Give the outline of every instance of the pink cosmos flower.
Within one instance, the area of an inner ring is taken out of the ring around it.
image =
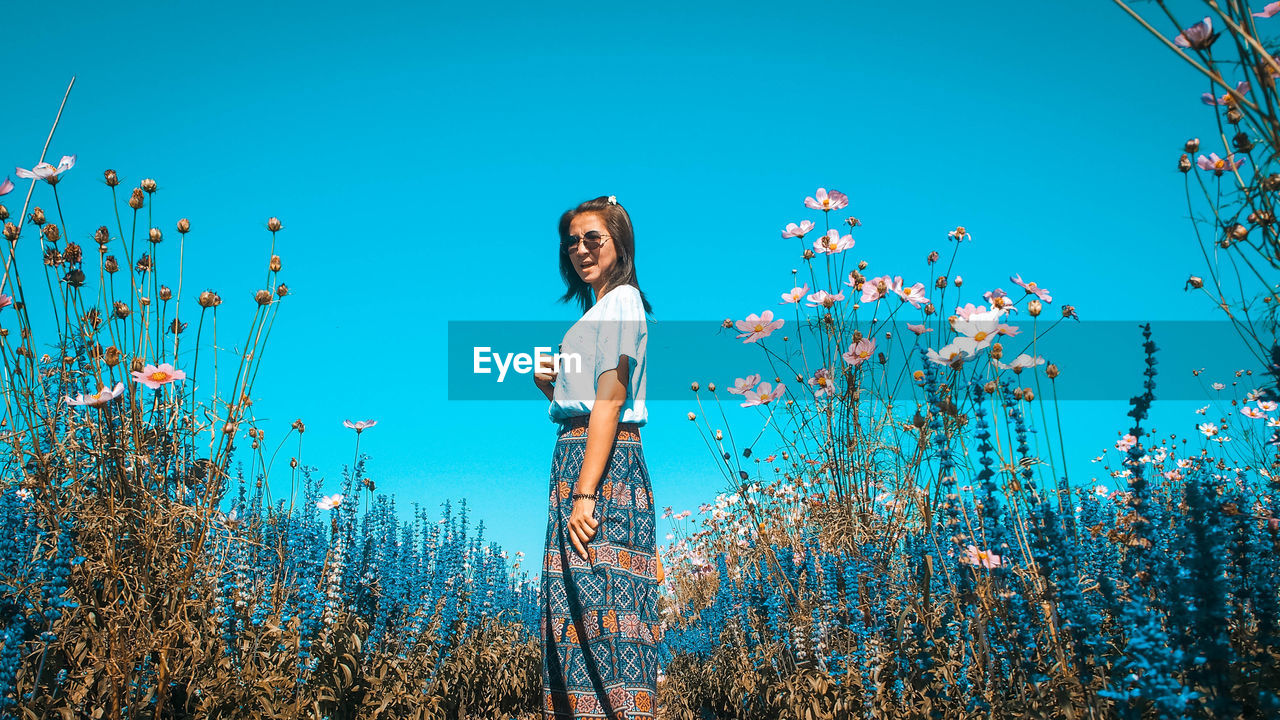
[[[784,326],[784,319],[773,320],[773,314],[771,310],[765,310],[758,316],[752,312],[745,320],[736,321],[735,325],[741,333],[736,338],[744,339],[744,343],[751,343],[768,336],[774,331]]]
[[[1262,410],[1255,406],[1245,406],[1240,409],[1241,414],[1254,419],[1259,419],[1267,416]]]
[[[325,496],[315,504],[319,510],[332,510],[340,506],[344,498],[343,494],[335,494],[330,496]]]
[[[1121,452],[1126,452],[1137,442],[1137,438],[1131,434],[1125,434],[1115,445],[1116,449]]]
[[[841,252],[854,246],[854,241],[851,235],[840,236],[837,230],[831,229],[823,236],[814,242],[814,251],[820,254],[824,253],[833,254]]]
[[[1023,288],[1027,293],[1036,295],[1042,301],[1047,303],[1052,301],[1052,297],[1047,289],[1039,287],[1034,281],[1022,281],[1020,273],[1010,277],[1011,281]]]
[[[1174,44],[1180,47],[1195,49],[1206,49],[1211,46],[1218,36],[1212,32],[1212,22],[1210,17],[1206,16],[1202,21],[1186,29],[1173,40]]]
[[[993,310],[985,313],[971,313],[968,318],[955,320],[950,324],[955,332],[968,338],[974,342],[974,350],[980,350],[990,345],[998,334],[1000,313]]]
[[[358,435],[360,433],[365,429],[370,428],[377,424],[377,420],[368,420],[358,421],[344,420],[343,425],[348,428],[355,429]]]
[[[853,344],[852,343],[846,352],[842,354],[842,358],[849,364],[856,367],[870,358],[876,347],[876,343],[874,338],[864,338]]]
[[[993,361],[1000,369],[1010,369],[1017,373],[1024,369],[1034,367],[1046,363],[1045,358],[1041,356],[1032,357],[1024,353],[1020,353],[1012,362],[1006,364],[998,360]]]
[[[1218,426],[1213,423],[1203,423],[1198,426],[1198,429],[1207,437],[1212,437],[1218,434],[1219,430]]]
[[[1229,153],[1226,159],[1221,158],[1215,153],[1211,153],[1208,158],[1201,154],[1197,160],[1197,166],[1203,170],[1212,170],[1216,176],[1220,176],[1228,171],[1232,171],[1238,168],[1246,162],[1248,158],[1241,158],[1240,160],[1232,161],[1233,154]]]
[[[886,296],[891,292],[896,292],[897,288],[894,283],[894,280],[891,276],[886,275],[868,279],[862,284],[862,294],[861,303],[867,303],[877,301]]]
[[[13,300],[11,296],[6,294],[0,293],[0,309],[12,305]]]
[[[955,313],[960,319],[968,319],[971,314],[978,313],[984,313],[989,310],[983,305],[975,306],[971,303],[966,303],[963,307],[957,306]]]
[[[748,390],[753,389],[760,381],[762,377],[758,374],[753,374],[743,378],[739,378],[735,379],[734,386],[727,389],[728,393],[742,395]]]
[[[1256,402],[1260,409],[1265,412],[1271,412],[1276,410],[1278,406],[1275,401],[1265,400],[1260,400]]]
[[[925,294],[925,286],[920,282],[915,283],[912,287],[904,287],[900,276],[895,276],[895,284],[893,291],[901,298],[903,302],[908,302],[916,308],[918,308],[929,301]]]
[[[135,380],[153,390],[158,390],[161,386],[186,378],[184,371],[175,369],[170,363],[163,363],[159,366],[145,364],[143,370],[130,373]]]
[[[928,328],[923,324],[912,324],[908,323],[907,328],[918,336],[926,332],[932,332],[933,328]]]
[[[815,372],[813,377],[808,380],[809,384],[817,388],[815,392],[815,399],[825,395],[832,395],[834,387],[830,370],[826,368],[821,368]]]
[[[797,303],[808,293],[809,288],[807,283],[802,287],[795,287],[789,292],[781,294],[782,300],[780,304]]]
[[[785,389],[785,385],[780,383],[774,390],[769,382],[765,382],[760,384],[756,390],[749,390],[744,393],[746,401],[740,405],[744,407],[756,406],[768,403],[779,398]]]
[[[1252,13],[1252,17],[1270,18],[1280,12],[1280,2],[1271,2],[1264,6],[1263,12],[1257,13]]]
[[[64,398],[69,406],[83,406],[100,407],[107,404],[111,400],[119,396],[123,393],[124,383],[118,381],[114,388],[102,388],[97,393],[89,395],[79,394],[73,399],[68,396]]]
[[[959,241],[968,240],[972,241],[971,235],[964,226],[958,226],[956,229],[949,232],[947,237]]]
[[[782,238],[803,238],[805,234],[813,230],[815,226],[814,223],[808,220],[804,220],[798,225],[795,223],[789,223],[782,232]]]
[[[978,349],[975,342],[971,339],[966,337],[961,337],[954,340],[949,344],[937,350],[931,348],[927,349],[927,359],[938,364],[951,366],[958,363],[962,363],[976,356]]]
[[[1235,102],[1230,93],[1225,94],[1219,97],[1214,96],[1211,92],[1204,92],[1201,96],[1201,103],[1212,106],[1227,106]],[[1250,90],[1252,85],[1247,81],[1239,81],[1235,89],[1238,95],[1245,96]]]
[[[985,550],[981,550],[971,544],[967,546],[965,554],[960,557],[960,562],[989,569],[996,567],[1001,565],[1002,557]]]
[[[1016,311],[1012,300],[1000,287],[994,290],[984,293],[984,297],[990,304],[993,311],[1007,312]]]
[[[817,190],[814,197],[806,197],[804,203],[806,207],[827,211],[844,208],[849,205],[848,197],[844,194],[838,191],[833,190],[829,192],[825,189],[820,187]]]
[[[0,197],[9,193],[13,190],[15,186],[13,182],[8,177],[7,176],[3,182],[4,183],[0,183]]]
[[[807,297],[806,305],[810,307],[818,307],[831,308],[836,302],[844,299],[843,291],[833,296],[825,291],[820,290]]]
[[[57,182],[58,175],[69,170],[75,165],[76,155],[69,155],[62,157],[57,167],[43,161],[30,170],[24,169],[19,167],[15,168],[15,175],[24,179],[34,179],[45,180],[53,184]]]

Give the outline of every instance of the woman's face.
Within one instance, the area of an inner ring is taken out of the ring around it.
[[[606,277],[616,261],[615,240],[608,232],[603,217],[596,213],[588,212],[579,214],[572,219],[569,226],[569,235],[581,237],[586,233],[594,230],[602,234],[603,245],[592,251],[587,251],[584,241],[568,249],[569,258],[580,278],[594,289],[598,298]]]

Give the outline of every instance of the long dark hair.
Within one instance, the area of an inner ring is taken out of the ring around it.
[[[559,270],[568,290],[558,301],[565,302],[575,298],[584,313],[592,306],[592,287],[579,277],[570,259],[566,246],[568,241],[570,224],[577,215],[584,213],[594,213],[603,218],[616,256],[616,261],[606,278],[605,292],[621,285],[632,285],[639,291],[645,312],[652,313],[651,304],[638,284],[635,265],[634,230],[628,213],[622,205],[609,202],[609,196],[601,196],[584,202],[562,214],[559,223]]]

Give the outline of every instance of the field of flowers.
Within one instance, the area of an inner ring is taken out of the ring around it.
[[[1186,281],[1248,338],[1259,362],[1234,377],[1238,397],[1201,409],[1194,438],[1151,434],[1147,414],[1159,397],[1160,341],[1148,325],[1134,327],[1133,350],[1147,359],[1115,450],[1123,460],[1107,485],[1086,484],[1073,474],[1053,405],[1062,368],[1037,354],[1037,339],[1080,316],[1054,292],[1014,273],[1008,287],[970,292],[961,275],[962,250],[982,244],[963,226],[938,235],[946,250],[920,249],[928,274],[918,282],[858,260],[848,196],[821,187],[803,202],[807,215],[778,223],[803,260],[789,291],[760,299],[767,307],[719,328],[763,353],[757,372],[725,383],[693,382],[690,418],[726,479],[726,488],[697,512],[665,510],[677,533],[665,549],[660,718],[1280,718],[1280,345],[1276,344],[1280,240],[1275,220],[1280,142],[1279,66],[1257,32],[1280,8],[1211,3],[1200,23],[1144,16],[1116,2],[1207,78],[1216,132],[1210,141],[1189,140],[1176,166],[1186,177],[1195,240],[1206,260]],[[270,217],[263,237],[266,278],[251,300],[249,327],[222,328],[246,339],[234,367],[217,367],[218,293],[182,291],[182,250],[193,223],[155,213],[158,184],[104,170],[101,208],[62,208],[58,186],[96,176],[67,155],[18,170],[0,186],[5,256],[0,286],[0,463],[0,679],[0,716],[26,718],[530,718],[540,716],[539,584],[471,518],[465,501],[441,503],[438,517],[415,504],[409,520],[369,479],[359,441],[377,422],[347,420],[354,452],[338,494],[321,494],[316,469],[303,463],[303,421],[269,446],[248,399],[279,308],[290,296],[277,250],[283,223]],[[291,451],[289,501],[270,498],[271,457]],[[722,407],[730,402],[759,411],[759,426],[734,431]],[[42,266],[20,268],[18,253],[39,242]],[[52,323],[34,324],[30,309],[47,300]],[[187,391],[197,377],[215,388],[207,399]],[[94,212],[112,221],[87,233]]]

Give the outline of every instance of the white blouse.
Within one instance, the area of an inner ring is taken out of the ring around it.
[[[609,370],[619,368],[619,378],[628,388],[618,421],[644,425],[648,419],[644,402],[646,375],[647,322],[639,290],[633,285],[620,285],[609,291],[592,306],[566,333],[559,349],[561,357],[555,369],[558,373],[549,412],[550,420],[558,423],[572,416],[590,415],[597,392],[599,375]],[[626,367],[621,365],[623,355],[630,359],[630,376],[624,379]]]

